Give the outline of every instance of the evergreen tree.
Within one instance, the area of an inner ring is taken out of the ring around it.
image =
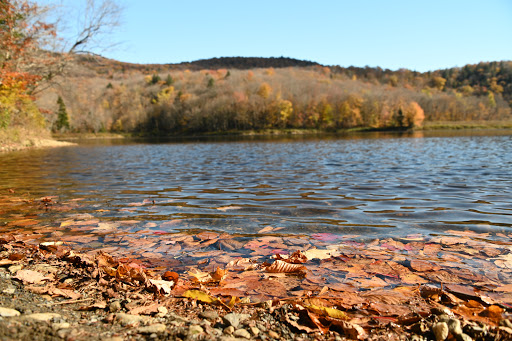
[[[70,126],[69,122],[69,118],[65,104],[62,98],[59,95],[57,102],[58,106],[59,106],[57,119],[54,124],[54,130],[56,131],[69,130]]]

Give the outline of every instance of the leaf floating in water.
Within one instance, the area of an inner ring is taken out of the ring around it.
[[[312,236],[314,239],[326,242],[333,242],[337,240],[342,238],[342,236],[330,233],[314,233],[316,234],[312,234]]]

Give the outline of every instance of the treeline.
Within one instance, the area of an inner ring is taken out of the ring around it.
[[[220,68],[213,70],[171,70],[164,72],[142,72],[138,70],[119,70],[108,74],[95,72],[94,68],[77,67],[75,75],[69,75],[62,80],[63,85],[44,95],[39,104],[57,113],[56,99],[60,94],[67,106],[72,131],[105,131],[162,134],[180,134],[245,130],[297,128],[302,129],[316,128],[331,131],[350,128],[403,129],[421,126],[424,121],[468,121],[510,120],[510,78],[511,62],[481,63],[487,67],[469,66],[459,69],[442,70],[428,73],[420,73],[407,70],[392,71],[375,68],[346,68],[317,66],[277,68],[259,68],[248,70]],[[56,115],[48,115],[49,121],[56,120]]]

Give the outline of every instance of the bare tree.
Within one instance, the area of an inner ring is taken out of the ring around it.
[[[121,6],[114,0],[87,0],[78,20],[77,33],[67,53],[77,53],[92,52],[93,49],[106,48],[108,43],[108,35],[112,34],[115,28],[120,25],[120,18],[122,10]]]

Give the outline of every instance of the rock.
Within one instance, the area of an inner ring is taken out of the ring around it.
[[[237,337],[241,337],[249,339],[251,338],[251,335],[247,330],[243,329],[238,329],[232,334]]]
[[[226,314],[223,318],[224,321],[228,324],[236,328],[240,325],[241,322],[251,317],[250,316],[249,314],[243,314],[233,313],[229,313],[231,314]]]
[[[182,323],[183,322],[187,322],[189,321],[185,318],[173,312],[169,312],[168,315],[169,319]]]
[[[15,288],[6,288],[8,289],[4,289],[2,292],[5,294],[13,294],[17,291],[16,290]]]
[[[153,333],[157,334],[162,333],[166,331],[166,325],[164,324],[155,324],[151,325],[143,327],[139,327],[137,330],[137,332],[144,334],[153,334]]]
[[[199,314],[199,317],[205,319],[210,320],[214,320],[218,318],[219,316],[217,312],[213,310],[206,310],[208,311],[204,311]]]
[[[53,323],[52,326],[53,329],[59,331],[57,330],[66,329],[70,328],[70,324],[66,322],[62,322],[60,323]]]
[[[119,336],[116,336],[112,337],[103,339],[103,341],[124,341],[124,338]]]
[[[20,312],[14,309],[2,307],[0,307],[0,316],[3,317],[10,317],[19,316],[20,314]]]
[[[55,318],[60,318],[61,316],[60,314],[52,313],[32,313],[34,314],[25,315],[25,319],[26,318],[42,322],[46,322],[51,320]]]
[[[147,317],[122,313],[117,313],[116,316],[116,320],[118,320],[122,326],[135,326],[145,322],[149,320],[149,318]]]
[[[229,327],[225,328],[223,332],[226,334],[230,335],[234,333],[235,329],[233,326],[227,326]]]
[[[503,326],[507,327],[512,328],[512,321],[507,319],[504,319],[499,322],[500,327],[501,326]]]
[[[280,335],[279,337],[279,334],[271,330],[271,331],[268,332],[269,337],[276,339],[279,339]]]
[[[12,274],[16,273],[17,272],[22,269],[23,269],[23,265],[19,264],[15,264],[17,265],[13,265],[8,268],[9,272]]]
[[[120,311],[122,308],[121,303],[118,301],[114,301],[109,304],[109,311],[114,313]]]
[[[447,338],[449,333],[449,329],[447,323],[445,322],[438,322],[433,325],[432,330],[435,336],[436,341],[443,341]]]
[[[463,333],[459,335],[458,334],[457,339],[459,341],[473,341],[473,339],[468,335],[464,333]]]
[[[158,317],[164,317],[168,314],[168,310],[165,306],[161,306],[157,308],[158,312],[156,315]]]
[[[202,327],[198,325],[191,325],[188,330],[188,335],[191,336],[203,333],[204,331]]]
[[[450,319],[447,323],[448,327],[450,332],[455,336],[461,335],[463,333],[460,321],[457,319]]]
[[[260,333],[260,329],[259,329],[256,327],[250,327],[250,332],[251,330],[252,335],[256,337]]]

